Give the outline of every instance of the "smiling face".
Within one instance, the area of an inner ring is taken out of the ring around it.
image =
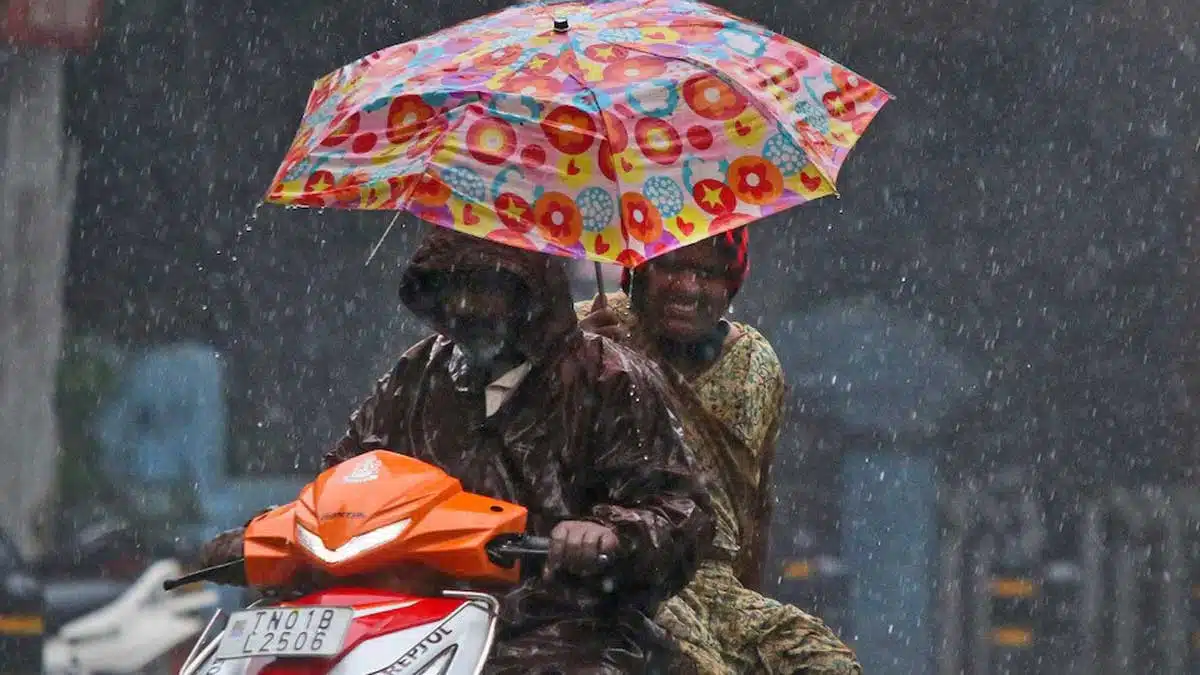
[[[695,343],[711,335],[728,309],[731,299],[729,280],[730,274],[731,256],[714,241],[710,240],[676,250],[653,259],[639,269],[632,288],[641,323],[656,337],[679,343]]]

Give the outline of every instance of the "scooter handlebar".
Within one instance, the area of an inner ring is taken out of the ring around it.
[[[203,568],[174,579],[168,579],[163,582],[163,588],[166,592],[193,583],[215,581],[222,578],[227,578],[230,572],[244,566],[245,558],[239,558],[219,565]]]
[[[494,539],[488,546],[489,557],[497,564],[504,566],[511,566],[518,559],[543,559],[549,556],[552,541],[548,538],[530,535],[515,535]],[[612,561],[612,557],[607,554],[600,554],[599,559],[600,566],[608,566]]]
[[[511,566],[521,559],[543,559],[549,556],[552,541],[548,538],[529,535],[514,535],[495,539],[487,545],[488,557],[496,564],[507,567]],[[163,582],[163,589],[168,591],[197,582],[211,582],[230,577],[230,573],[243,566],[245,562],[244,558],[239,558],[232,561],[198,570],[174,579],[169,579]],[[612,561],[611,556],[602,553],[599,558],[600,566],[608,566]]]

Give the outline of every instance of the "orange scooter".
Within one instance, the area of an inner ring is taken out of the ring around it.
[[[476,675],[488,659],[497,626],[499,603],[488,591],[509,587],[519,581],[519,563],[523,557],[545,557],[549,550],[549,540],[525,535],[526,508],[464,491],[460,482],[440,469],[410,457],[383,450],[369,452],[323,472],[290,503],[256,517],[245,529],[243,558],[217,567],[207,568],[163,584],[168,590],[194,582],[227,578],[232,568],[242,568],[247,584],[258,589],[312,588],[312,592],[284,601],[257,604],[232,614],[221,629],[221,612],[213,617],[182,666],[181,675],[326,675]]]

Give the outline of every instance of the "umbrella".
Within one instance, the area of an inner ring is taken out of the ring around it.
[[[408,211],[429,222],[505,244],[557,255],[634,267],[644,260],[830,193],[846,155],[890,96],[876,85],[802,45],[704,3],[687,0],[596,0],[516,5],[417,40],[375,52],[316,81],[297,134],[268,191],[266,202],[291,206]]]

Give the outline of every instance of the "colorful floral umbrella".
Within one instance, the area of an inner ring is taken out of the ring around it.
[[[269,203],[313,207],[410,211],[426,221],[521,248],[627,266],[770,214],[835,192],[834,183],[848,152],[890,96],[879,87],[806,47],[706,4],[689,0],[595,0],[517,5],[414,41],[375,52],[316,81],[295,139],[267,194]]]

